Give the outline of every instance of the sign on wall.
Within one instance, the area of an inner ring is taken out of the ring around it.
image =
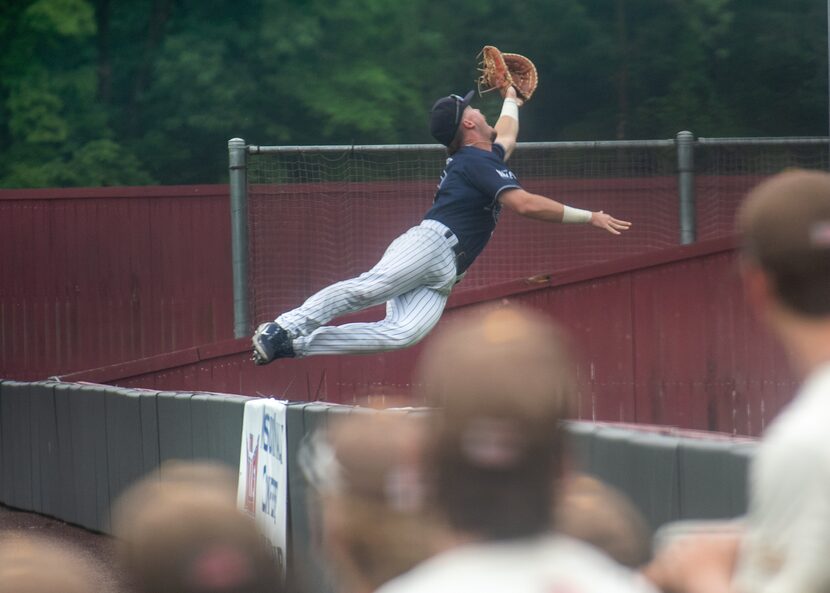
[[[286,402],[263,398],[249,401],[245,403],[240,457],[237,506],[255,519],[264,536],[272,547],[275,559],[284,575],[286,563],[287,490],[286,425]]]

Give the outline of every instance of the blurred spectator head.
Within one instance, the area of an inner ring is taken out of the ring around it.
[[[318,433],[303,447],[300,462],[306,475],[319,495],[323,537],[323,549],[335,572],[335,578],[342,590],[357,593],[369,593],[434,554],[440,541],[441,527],[425,508],[427,488],[423,478],[421,462],[423,426],[424,419],[401,411],[388,410],[382,413],[364,409],[333,421],[326,430]]]
[[[103,590],[101,574],[99,569],[87,560],[81,552],[68,544],[57,540],[15,532],[0,535],[0,593],[95,593]]]
[[[558,531],[592,545],[604,552],[620,564],[632,568],[637,568],[647,563],[651,556],[651,541],[650,530],[645,518],[628,497],[617,489],[593,477],[583,474],[572,474],[563,481],[561,495],[554,511]]]
[[[743,256],[750,299],[757,305],[768,306],[768,302],[758,303],[766,295],[770,295],[790,311],[800,316],[815,318],[830,316],[830,173],[802,170],[788,170],[764,181],[751,191],[743,203],[738,214],[739,228],[743,241]]]
[[[114,511],[114,532],[120,543],[120,560],[128,582],[140,593],[274,593],[282,590],[281,578],[274,555],[251,518],[237,511],[231,471],[209,464],[176,462],[162,467],[159,475],[148,476],[133,486],[119,499]]]
[[[481,539],[507,539],[532,535],[549,529],[554,485],[562,470],[562,421],[570,415],[574,393],[574,368],[563,335],[550,319],[521,307],[480,308],[448,321],[429,342],[420,361],[417,381],[422,399],[436,408],[436,418],[431,421],[427,441],[427,456],[434,473],[436,504],[455,530]]]

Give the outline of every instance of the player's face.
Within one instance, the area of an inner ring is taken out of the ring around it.
[[[479,109],[468,106],[465,111],[464,118],[470,120],[475,126],[478,131],[485,137],[490,138],[491,141],[494,141],[496,137],[496,130],[488,124],[485,117]]]

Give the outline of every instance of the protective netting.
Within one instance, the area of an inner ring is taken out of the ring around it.
[[[354,151],[250,155],[249,162],[248,212],[249,218],[249,277],[252,319],[257,322],[275,317],[278,313],[298,305],[307,297],[328,284],[355,276],[367,270],[380,258],[388,244],[406,229],[416,224],[430,203],[432,192],[444,162],[441,150],[370,153]]]
[[[828,143],[817,139],[787,140],[764,139],[712,140],[700,139],[695,149],[695,181],[697,224],[697,240],[704,240],[718,237],[735,232],[735,214],[745,193],[764,178],[789,168],[817,169],[826,171],[830,168]]]
[[[296,306],[323,286],[361,274],[377,262],[388,244],[406,229],[419,223],[431,203],[446,156],[439,146],[404,146],[400,147],[314,147],[257,152],[252,149],[248,157],[249,273],[252,319],[257,323]],[[676,149],[672,141],[520,144],[509,163],[524,188],[579,208],[604,211],[633,223],[632,229],[619,238],[584,225],[552,225],[526,219],[505,210],[490,244],[454,291],[458,292],[541,274],[553,274],[569,269],[677,245],[680,235]],[[771,145],[755,142],[738,145],[695,144],[697,232],[698,241],[733,233],[735,210],[743,193],[764,176],[790,166],[827,169],[827,144]]]

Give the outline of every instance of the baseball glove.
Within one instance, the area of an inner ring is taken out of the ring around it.
[[[506,89],[512,86],[516,89],[517,94],[525,103],[531,98],[538,84],[538,77],[536,67],[530,59],[522,55],[513,53],[504,53],[494,46],[487,45],[481,50],[479,68],[481,74],[478,79],[478,89],[480,94],[497,88],[503,97]]]

